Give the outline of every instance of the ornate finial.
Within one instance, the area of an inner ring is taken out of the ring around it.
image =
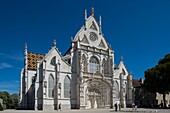
[[[54,46],[56,46],[56,40],[54,38],[53,45]]]
[[[100,15],[99,20],[99,24],[101,27],[101,23],[102,19]]]
[[[94,8],[92,6],[91,11],[91,15],[94,16]]]
[[[85,9],[85,22],[87,19],[87,11]]]
[[[102,34],[102,19],[100,15],[99,20],[99,34]]]
[[[27,43],[25,43],[25,55],[27,55]]]
[[[121,56],[121,61],[123,61],[123,56]]]
[[[25,43],[25,49],[27,49],[27,43]]]

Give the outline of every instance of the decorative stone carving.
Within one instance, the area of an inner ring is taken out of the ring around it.
[[[97,40],[98,40],[97,34],[96,34],[93,32],[91,32],[89,36],[89,39],[93,42]]]
[[[92,22],[92,26],[91,24],[90,29],[96,30],[97,32],[97,28],[94,22]]]
[[[101,47],[105,48],[105,45],[102,39],[99,45],[99,47]]]
[[[89,44],[89,42],[85,34],[84,36],[81,41],[81,42]]]

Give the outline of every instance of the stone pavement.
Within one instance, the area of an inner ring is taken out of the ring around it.
[[[65,110],[59,111],[53,110],[49,111],[51,110],[47,111],[43,111],[27,110],[8,110],[0,111],[0,113],[57,113],[55,112],[64,113],[170,113],[170,109],[149,109],[139,108],[135,111],[134,111],[130,108],[124,108],[126,109],[121,109],[121,111],[115,112],[115,110],[113,109],[96,109],[80,110]]]

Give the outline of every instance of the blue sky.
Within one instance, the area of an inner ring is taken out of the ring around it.
[[[18,93],[19,88],[20,72],[24,64],[24,43],[28,43],[28,51],[33,52],[39,53],[43,54],[48,52],[51,48],[54,39],[56,39],[58,48],[63,55],[70,46],[70,40],[79,30],[82,26],[84,22],[84,10],[87,9],[88,17],[90,14],[90,10],[93,6],[95,10],[95,17],[98,22],[99,16],[102,15],[102,28],[104,36],[106,40],[112,47],[115,52],[115,62],[117,66],[120,61],[120,57],[123,56],[125,64],[129,72],[132,72],[134,78],[144,78],[144,71],[156,65],[159,59],[163,57],[165,54],[170,53],[170,48],[169,44],[170,40],[170,0],[0,0],[0,91],[6,90],[12,93]]]

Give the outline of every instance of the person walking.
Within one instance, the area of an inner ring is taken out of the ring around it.
[[[59,109],[61,112],[61,102],[59,105]]]
[[[134,102],[133,104],[132,102],[132,110],[134,110],[135,106]]]
[[[117,103],[115,103],[115,111],[117,111],[117,107],[118,107]]]

